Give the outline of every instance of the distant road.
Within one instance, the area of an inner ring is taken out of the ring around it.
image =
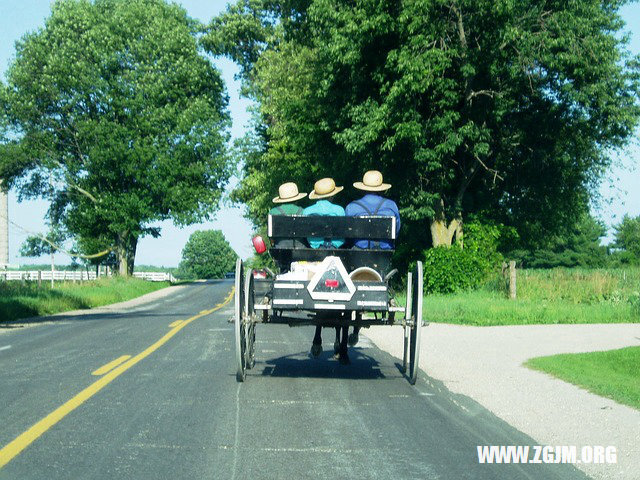
[[[353,352],[351,366],[340,366],[327,351],[317,360],[308,356],[313,329],[260,325],[257,329],[257,363],[243,384],[236,383],[233,348],[232,303],[226,303],[232,288],[232,279],[192,284],[164,298],[121,313],[99,313],[57,318],[54,322],[0,334],[0,449],[0,479],[296,479],[301,478],[356,479],[521,479],[562,479],[587,478],[569,465],[479,465],[476,445],[530,445],[536,443],[468,398],[450,393],[439,382],[423,377],[412,387],[398,370],[396,359],[365,342]],[[324,349],[331,350],[331,340]]]

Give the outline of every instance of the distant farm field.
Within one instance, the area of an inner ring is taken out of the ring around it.
[[[39,289],[36,283],[6,282],[0,282],[0,323],[28,317],[46,315],[72,310],[91,308],[128,300],[168,286],[169,282],[150,282],[135,278],[110,277],[89,282],[56,284],[53,289],[45,282]]]
[[[508,298],[502,277],[497,275],[479,290],[446,295],[425,295],[423,317],[426,321],[483,326],[498,325],[596,323],[625,323],[640,322],[640,268],[629,269],[592,269],[519,270],[517,280],[517,299],[512,300]]]

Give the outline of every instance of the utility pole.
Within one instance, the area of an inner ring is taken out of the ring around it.
[[[9,238],[8,205],[8,194],[2,184],[2,180],[0,180],[0,269],[6,269],[9,264]]]

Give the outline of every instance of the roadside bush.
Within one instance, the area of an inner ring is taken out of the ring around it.
[[[476,288],[484,282],[490,269],[491,264],[486,257],[477,252],[452,246],[454,247],[438,247],[427,250],[424,255],[424,288],[427,293],[453,293],[458,291]]]
[[[500,225],[495,225],[476,222],[471,222],[464,225],[464,248],[462,249],[457,245],[450,247],[438,247],[427,250],[424,254],[424,281],[425,291],[429,293],[450,293],[477,288],[486,282],[492,269],[496,268],[502,262],[503,258],[498,249],[504,228]]]

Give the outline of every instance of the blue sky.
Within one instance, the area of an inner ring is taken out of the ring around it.
[[[218,212],[214,221],[177,229],[170,221],[157,224],[163,229],[159,239],[145,238],[139,242],[136,264],[175,266],[179,263],[182,249],[192,231],[204,229],[220,229],[241,257],[246,258],[252,254],[250,241],[251,227],[249,222],[242,217],[242,208],[224,207]],[[615,159],[615,165],[600,188],[602,200],[593,210],[608,226],[615,224],[626,214],[640,216],[640,145],[637,134],[632,146]],[[0,0],[0,75],[4,80],[4,74],[14,55],[14,42],[27,32],[42,26],[50,8],[49,0],[22,0],[18,1]],[[9,220],[23,228],[10,225],[10,264],[47,262],[47,258],[31,259],[19,257],[19,247],[30,232],[45,232],[44,215],[48,205],[42,201],[17,202],[16,194],[9,192]],[[238,96],[239,84],[233,78],[238,68],[229,60],[221,59],[216,61],[226,83],[230,99],[230,110],[233,121],[231,133],[233,138],[241,136],[245,130],[249,117],[247,110],[250,102]],[[176,2],[183,5],[191,16],[206,22],[225,8],[227,0],[184,0]],[[640,54],[640,10],[635,4],[624,8],[621,13],[627,24],[626,28],[632,35],[630,48],[633,53]],[[57,253],[56,263],[68,263],[70,258]]]

